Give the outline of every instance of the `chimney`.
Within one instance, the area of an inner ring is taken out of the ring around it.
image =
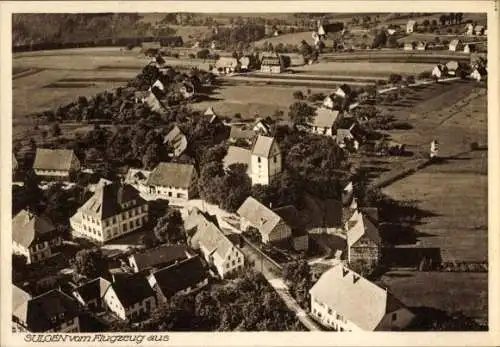
[[[359,275],[353,273],[353,283],[357,283],[355,282],[359,281],[360,277]]]
[[[343,267],[342,270],[342,276],[344,277],[349,274],[349,270],[347,268]]]

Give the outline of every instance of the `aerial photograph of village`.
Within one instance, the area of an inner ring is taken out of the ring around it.
[[[13,13],[12,20],[12,333],[315,331],[331,332],[378,331],[488,331],[488,244],[487,13],[162,13]]]

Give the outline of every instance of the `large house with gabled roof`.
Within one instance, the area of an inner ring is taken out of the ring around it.
[[[26,210],[22,210],[12,219],[12,249],[13,253],[25,256],[28,264],[42,261],[52,256],[54,249],[62,244],[62,239],[60,234],[50,219],[44,215],[38,215]]]
[[[278,144],[274,137],[271,137],[259,135],[253,145],[251,152],[251,164],[250,162],[251,173],[250,177],[253,185],[259,184],[266,185],[270,184],[282,170],[282,158],[280,149]]]
[[[79,171],[81,166],[80,162],[72,150],[64,149],[53,149],[39,148],[36,152],[35,159],[33,165],[33,169],[36,175],[43,179],[50,180],[70,180],[70,176],[71,174]]]
[[[324,326],[339,331],[398,331],[403,330],[413,323],[415,315],[401,302],[385,289],[380,287],[340,263],[323,273],[315,284],[309,291],[311,302],[311,314]]]
[[[177,262],[183,261],[193,256],[188,250],[186,246],[180,245],[163,245],[152,249],[147,250],[141,253],[135,253],[129,256],[128,260],[131,268],[135,273],[146,271],[151,271],[175,264]]]
[[[75,236],[83,237],[99,243],[103,243],[139,229],[143,227],[147,222],[149,217],[148,212],[148,204],[139,194],[135,188],[127,184],[112,183],[99,185],[91,198],[84,203],[70,219],[70,223],[72,231]]]
[[[173,150],[173,155],[177,157],[181,156],[186,150],[188,146],[187,138],[182,132],[178,126],[174,126],[164,137],[164,143],[171,147]]]
[[[339,117],[340,111],[321,107],[316,110],[315,116],[314,114],[312,121],[308,124],[310,132],[315,134],[328,136],[332,136],[335,134],[334,130],[336,121]]]
[[[347,259],[349,263],[354,263],[359,261],[363,262],[371,268],[375,267],[379,264],[381,257],[382,241],[377,228],[364,214],[356,210],[349,220],[346,224],[347,234]]]
[[[99,277],[86,282],[81,285],[74,288],[72,294],[77,301],[83,306],[91,310],[96,312],[101,311],[105,308],[104,306],[103,297],[111,283],[111,282],[104,278]]]
[[[194,166],[190,164],[168,163],[163,162],[158,164],[151,173],[146,184],[149,188],[148,194],[158,199],[167,199],[170,201],[184,202],[190,199],[191,196],[193,180],[195,176],[195,170]]]

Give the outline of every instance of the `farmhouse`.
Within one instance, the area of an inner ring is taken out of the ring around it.
[[[478,49],[478,47],[474,44],[466,44],[463,49],[463,52],[466,53],[476,52]]]
[[[291,229],[281,217],[276,213],[262,204],[254,198],[250,196],[244,202],[237,211],[237,213],[241,218],[240,230],[244,231],[251,227],[258,229],[261,235],[263,243],[273,243],[291,239],[292,234],[291,233]]]
[[[79,171],[80,169],[80,162],[72,150],[62,149],[51,149],[39,148],[36,152],[33,168],[36,175],[43,179],[52,180],[70,180],[70,175]]]
[[[255,131],[251,129],[246,129],[239,127],[235,126],[231,126],[229,135],[228,142],[233,143],[240,143],[242,142],[249,146],[251,146],[255,137],[257,135]]]
[[[50,219],[44,215],[40,216],[26,210],[22,210],[12,219],[12,253],[19,254],[25,256],[28,264],[40,262],[52,256],[55,249],[62,244],[62,238],[54,225]]]
[[[51,290],[33,298],[27,293],[13,285],[12,300],[13,304],[12,308],[13,332],[34,332],[38,333],[59,332],[63,333],[76,332],[80,332],[80,313],[78,305],[76,301],[68,295],[59,290]]]
[[[285,67],[284,68],[284,63],[282,58],[279,54],[275,53],[276,54],[267,54],[262,57],[261,64],[261,72],[266,73],[280,73],[284,71]]]
[[[241,70],[244,71],[249,71],[250,67],[250,63],[251,61],[249,56],[244,56],[239,59],[239,62],[241,66]]]
[[[205,116],[209,117],[209,121],[211,124],[215,122],[215,121],[219,119],[219,117],[215,112],[212,106],[209,106],[205,112],[204,111],[204,116]]]
[[[149,189],[149,193],[157,199],[163,199],[174,200],[180,202],[184,202],[190,199],[190,195],[192,191],[192,184],[195,174],[194,166],[190,164],[166,163],[160,163],[151,173],[147,182]]]
[[[381,256],[381,252],[382,242],[378,230],[368,218],[363,214],[357,211],[356,211],[347,223],[347,243],[348,247],[347,256],[347,261],[351,264],[361,261],[371,267],[376,267],[379,263]]]
[[[469,23],[467,25],[466,23],[465,30],[466,30],[465,35],[469,36],[473,36],[474,32],[474,28],[473,24]]]
[[[168,133],[164,138],[164,143],[171,147],[174,151],[173,155],[177,157],[181,156],[186,150],[188,145],[187,137],[181,131],[178,126],[174,126]]]
[[[239,72],[241,65],[238,60],[238,59],[231,57],[220,57],[216,62],[215,67],[213,72],[217,74],[228,74],[236,72]]]
[[[141,274],[116,276],[104,294],[104,302],[109,310],[122,320],[127,320],[134,321],[151,313],[152,310],[156,308],[156,295],[146,278]]]
[[[470,75],[471,78],[479,82],[482,81],[484,81],[487,77],[487,72],[485,68],[481,66],[474,68],[473,72]]]
[[[474,32],[476,36],[481,36],[485,34],[485,27],[481,25],[478,25],[474,27]]]
[[[404,43],[404,49],[405,51],[414,50],[415,48],[415,43],[413,42],[408,42]]]
[[[339,117],[339,110],[332,110],[324,108],[318,108],[312,122],[308,124],[309,126],[309,130],[313,133],[320,135],[333,136],[334,134],[334,127],[336,122]]]
[[[436,78],[439,79],[445,77],[447,74],[447,69],[446,65],[438,64],[433,68],[431,75]]]
[[[293,248],[297,251],[307,251],[309,247],[309,236],[305,228],[305,224],[299,212],[296,207],[292,205],[289,205],[274,209],[274,212],[280,216],[291,229]]]
[[[130,168],[126,174],[124,179],[124,183],[132,186],[141,193],[147,193],[147,187],[146,183],[150,175],[151,171],[140,169],[134,168]],[[107,183],[111,183],[109,180]]]
[[[112,183],[103,185],[98,187],[92,197],[84,203],[70,219],[70,224],[75,235],[83,237],[99,243],[103,243],[139,229],[147,223],[148,219],[148,204],[139,194],[137,190],[128,184]]]
[[[131,268],[135,273],[142,272],[147,270],[149,271],[165,267],[187,259],[192,256],[186,247],[181,245],[164,245],[156,248],[147,250],[142,253],[136,253],[129,256],[128,261]]]
[[[414,318],[414,314],[390,293],[385,289],[379,287],[341,264],[337,264],[324,273],[309,291],[311,298],[311,312],[324,326],[340,331],[394,331],[401,330],[409,326]]]
[[[456,76],[459,71],[460,67],[459,63],[456,61],[450,61],[446,63],[446,67],[448,75],[455,76]]]
[[[165,110],[165,106],[164,105],[157,95],[152,91],[151,91],[142,99],[144,104],[146,104],[151,110],[151,111],[160,113],[164,111]]]
[[[208,284],[208,273],[204,267],[202,262],[199,256],[194,256],[154,272],[148,276],[148,282],[157,294],[161,301],[165,302],[176,294],[188,294],[201,288]]]
[[[201,214],[197,214],[198,218],[195,232],[189,242],[192,248],[200,251],[210,268],[222,279],[226,278],[238,271],[241,271],[244,267],[244,255],[218,227],[211,221]]]
[[[335,105],[333,96],[327,95],[323,101],[321,107],[324,108],[333,110],[333,109]]]
[[[417,26],[417,24],[415,20],[409,20],[406,25],[406,33],[413,33],[415,30]]]
[[[319,38],[322,39],[320,38],[324,39],[326,36],[326,32],[323,26],[319,20],[318,22],[317,33]]]
[[[258,119],[255,123],[252,129],[255,133],[262,135],[269,135],[270,131],[270,126],[262,119]]]
[[[336,136],[336,141],[338,146],[342,148],[349,148],[357,151],[363,139],[363,135],[357,123],[352,119],[348,119],[350,120],[345,119],[342,123],[338,125]]]
[[[419,41],[417,44],[416,49],[419,50],[427,50],[428,46],[428,43],[424,41]]]
[[[160,91],[165,92],[165,87],[163,83],[158,79],[152,84],[152,85],[149,90],[150,91],[154,90],[152,89],[154,88],[158,88]]]
[[[86,282],[86,283],[75,288],[72,293],[76,300],[82,305],[86,307],[92,311],[100,311],[104,310],[105,306],[103,300],[104,295],[111,283],[108,280],[101,277],[99,277]]]
[[[342,86],[338,87],[334,93],[334,95],[345,99],[346,98],[350,97],[352,91],[348,84],[343,84]]]
[[[464,49],[464,46],[462,41],[458,39],[453,39],[449,44],[449,51],[460,51]]]
[[[322,199],[306,194],[304,197],[304,209],[302,214],[304,218],[308,232],[313,233],[327,233],[340,232],[343,227],[343,206],[342,202],[334,199]]]

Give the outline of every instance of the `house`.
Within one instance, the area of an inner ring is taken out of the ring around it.
[[[251,150],[240,147],[234,146],[229,146],[226,155],[223,160],[223,165],[225,170],[228,170],[232,164],[245,164],[247,167],[247,173],[250,178],[252,173],[251,166],[251,162],[252,154]]]
[[[477,36],[481,36],[485,34],[485,27],[481,25],[476,25],[474,28],[474,34]]]
[[[416,49],[419,50],[427,50],[428,46],[428,43],[424,41],[419,41],[417,44]]]
[[[354,197],[354,186],[352,181],[348,181],[344,186],[342,190],[342,203],[344,206],[349,205],[352,201]]]
[[[192,248],[200,251],[204,259],[209,265],[210,269],[216,272],[217,276],[223,279],[243,269],[245,263],[244,256],[241,250],[221,231],[217,225],[204,215],[195,211],[197,218],[193,236],[190,238],[189,243]]]
[[[406,33],[412,33],[416,30],[417,24],[415,20],[409,20],[406,25]]]
[[[473,24],[469,23],[467,25],[466,23],[465,30],[466,30],[465,35],[468,36],[473,36],[474,32],[474,28]]]
[[[209,117],[209,121],[211,124],[215,122],[220,118],[215,112],[212,107],[213,106],[209,106],[205,112],[204,111],[204,116],[205,116]]]
[[[176,294],[189,294],[207,285],[208,283],[208,273],[203,264],[199,256],[195,256],[163,268],[152,273],[148,277],[148,281],[150,285],[155,291],[160,301],[165,302]]]
[[[408,42],[404,43],[404,49],[405,51],[414,50],[416,45],[415,44],[414,42]]]
[[[334,106],[335,106],[334,97],[327,95],[323,101],[321,107],[324,108],[328,109],[333,110]]]
[[[318,37],[324,39],[326,36],[326,32],[323,26],[319,20],[317,26],[317,31]]]
[[[447,74],[447,69],[446,65],[438,64],[433,68],[431,75],[432,75],[432,77],[439,79],[445,77]]]
[[[282,158],[281,151],[277,142],[274,137],[271,137],[260,135],[259,134],[253,145],[251,152],[251,159],[250,164],[252,185],[260,184],[267,185],[271,183],[282,171]]]
[[[148,179],[147,184],[149,188],[149,193],[159,199],[164,199],[173,200],[179,202],[184,202],[190,199],[192,192],[192,184],[195,174],[194,166],[190,164],[166,163],[159,163],[157,167],[152,172]]]
[[[149,89],[150,92],[151,90],[152,92],[153,88],[157,88],[163,92],[165,92],[165,87],[163,83],[158,79],[152,84],[152,85]]]
[[[360,275],[341,264],[337,264],[322,274],[318,280],[310,290],[312,315],[324,326],[339,331],[394,331],[403,330],[411,324],[415,317],[413,313],[409,310],[389,292],[364,278]]]
[[[283,72],[285,68],[283,60],[279,54],[275,53],[276,54],[268,54],[263,56],[261,62],[261,72],[266,73],[279,73]]]
[[[115,276],[114,280],[109,286],[104,295],[104,302],[108,310],[114,313],[120,319],[134,321],[150,314],[157,306],[156,295],[154,291],[150,286],[148,281],[143,274],[135,274],[131,275],[123,274],[125,275]]]
[[[236,72],[239,72],[241,68],[241,64],[239,63],[238,59],[231,57],[221,57],[216,61],[214,71],[214,73],[223,74],[228,74]]]
[[[457,76],[458,72],[459,72],[460,66],[458,62],[456,61],[450,61],[446,63],[447,74],[451,76]]]
[[[240,228],[243,232],[250,227],[254,227],[260,232],[263,243],[276,243],[291,239],[292,234],[290,226],[276,213],[262,204],[250,195],[238,209],[237,214],[241,217]]]
[[[143,103],[149,107],[151,111],[159,113],[161,113],[165,110],[165,106],[164,105],[157,95],[152,91],[151,90],[143,99]]]
[[[151,171],[140,169],[134,168],[130,168],[124,178],[124,183],[130,185],[136,189],[141,193],[147,193],[147,187],[146,183],[150,175]],[[107,183],[111,183],[109,180]]]
[[[270,126],[262,119],[258,119],[255,123],[252,129],[255,133],[262,135],[269,135],[270,133]]]
[[[309,126],[309,130],[313,133],[320,135],[333,136],[334,134],[334,127],[336,122],[339,117],[339,110],[334,110],[323,108],[318,108],[313,118],[312,122],[308,124]]]
[[[484,81],[487,77],[487,72],[485,68],[481,66],[477,66],[479,67],[474,68],[473,72],[470,75],[471,78],[479,82],[482,81]]]
[[[302,213],[307,230],[311,233],[329,233],[340,232],[343,227],[343,202],[335,199],[321,199],[305,193],[304,200],[304,209]]]
[[[194,207],[188,211],[187,217],[184,220],[184,229],[189,239],[198,231],[198,226],[202,225],[205,220],[212,223],[217,227],[219,227],[217,216],[209,214],[198,209],[198,208]]]
[[[147,202],[140,196],[138,191],[132,185],[117,183],[105,184],[97,188],[95,192],[77,211],[70,219],[70,223],[74,236],[83,237],[98,243],[103,243],[142,228],[147,223],[149,218]]]
[[[185,99],[191,99],[195,94],[195,88],[194,84],[188,81],[183,81],[178,87],[178,89],[180,93],[184,98]]]
[[[466,53],[476,52],[478,49],[478,47],[474,44],[466,44],[463,49],[463,52]]]
[[[348,247],[347,252],[347,259],[350,264],[361,261],[372,268],[377,266],[380,263],[382,243],[378,230],[372,222],[362,213],[356,211],[347,223],[347,243]]]
[[[244,71],[249,71],[250,67],[250,63],[251,61],[249,56],[244,56],[239,59],[239,61],[241,66],[241,70]]]
[[[458,39],[454,39],[450,41],[449,46],[449,51],[456,51],[456,52],[460,51],[464,49],[464,45],[462,41]]]
[[[104,305],[103,298],[111,282],[104,278],[98,277],[87,282],[77,287],[73,290],[72,294],[79,303],[85,307],[89,308],[92,311],[100,311],[104,310]]]
[[[294,250],[299,251],[307,251],[309,247],[309,236],[306,230],[304,221],[296,207],[292,205],[288,205],[272,210],[279,216],[280,216],[291,229],[292,242]]]
[[[352,91],[348,84],[344,84],[339,87],[338,87],[334,93],[334,95],[345,99],[346,98],[350,97]]]
[[[12,308],[13,332],[34,332],[38,333],[59,332],[63,333],[80,332],[80,310],[76,301],[68,295],[59,290],[51,290],[33,298],[27,293],[13,285],[13,304]]]
[[[254,138],[258,135],[255,131],[251,129],[247,129],[235,126],[231,126],[229,135],[228,142],[233,143],[241,143],[241,142],[245,143],[250,146],[251,145],[252,145]]]
[[[390,36],[394,35],[395,34],[397,30],[393,28],[388,28],[387,30],[387,34]]]
[[[164,143],[171,147],[174,151],[173,155],[177,157],[182,155],[186,151],[188,144],[187,138],[181,131],[178,126],[174,126],[167,134],[164,138]]]
[[[142,253],[136,253],[129,256],[128,261],[131,268],[135,273],[142,272],[147,270],[158,269],[171,265],[189,258],[192,256],[186,247],[181,245],[164,245],[151,249],[147,250]]]
[[[352,119],[346,119],[338,125],[336,136],[336,142],[339,147],[344,148],[351,148],[357,151],[360,145],[363,140],[363,135],[361,130],[357,122]]]
[[[52,256],[56,248],[62,244],[62,238],[54,225],[50,219],[44,215],[38,215],[26,210],[22,210],[12,219],[12,253],[19,254],[25,256],[28,264],[40,262]]]
[[[81,169],[80,162],[72,150],[62,149],[51,149],[39,148],[36,152],[33,168],[36,175],[43,179],[50,180],[70,180],[70,176]]]

